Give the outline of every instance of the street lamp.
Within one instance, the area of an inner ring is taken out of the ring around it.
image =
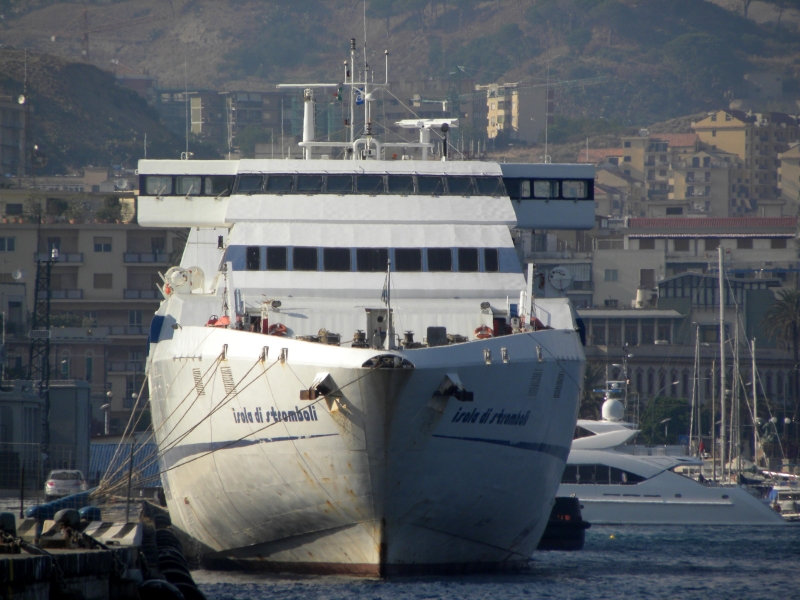
[[[110,432],[110,420],[109,413],[111,406],[111,402],[113,398],[113,394],[110,390],[106,392],[107,399],[108,397],[108,402],[100,407],[100,410],[104,412],[104,434],[109,436]]]
[[[664,425],[664,434],[666,440],[668,433],[668,423],[673,419],[669,418],[666,418],[659,422]]]

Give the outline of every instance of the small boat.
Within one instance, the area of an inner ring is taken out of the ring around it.
[[[591,527],[591,523],[583,520],[579,499],[571,497],[556,497],[547,526],[536,550],[550,550],[569,551],[582,550],[585,542],[585,531]]]
[[[795,522],[800,520],[800,484],[796,481],[791,481],[783,484],[774,486],[771,491],[768,498],[771,506],[778,513],[787,521]]]

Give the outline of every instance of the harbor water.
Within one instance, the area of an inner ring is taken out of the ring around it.
[[[192,575],[210,600],[310,599],[329,600],[458,600],[540,598],[559,600],[612,599],[698,598],[703,600],[739,598],[768,599],[797,597],[800,592],[800,524],[783,527],[593,526],[587,533],[585,550],[580,552],[537,552],[529,573],[514,575],[486,575],[462,577],[417,577],[386,580],[331,577],[283,576],[228,572],[198,571]]]

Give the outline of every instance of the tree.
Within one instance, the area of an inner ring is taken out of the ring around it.
[[[604,394],[595,392],[595,390],[605,386],[605,366],[599,363],[587,363],[585,373],[579,413],[580,418],[598,420],[602,417],[601,412],[604,399]]]
[[[776,339],[779,343],[791,351],[793,356],[795,411],[793,420],[797,419],[797,408],[800,395],[800,347],[800,290],[784,289],[777,292],[777,300],[768,310],[763,321],[765,333],[772,339]]]
[[[255,158],[255,146],[259,143],[268,143],[271,139],[271,132],[258,125],[248,125],[238,134],[237,139],[238,146],[242,156],[246,158]]]

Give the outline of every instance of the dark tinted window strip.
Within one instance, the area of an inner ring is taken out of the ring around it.
[[[232,262],[234,271],[314,271],[349,272],[385,272],[388,259],[392,258],[392,272],[453,272],[520,273],[519,261],[514,248],[353,248],[336,248],[230,245],[226,251],[226,261]]]
[[[486,176],[464,176],[460,175],[444,176],[399,174],[395,175],[351,175],[347,174],[325,175],[312,173],[299,175],[289,174],[243,174],[236,176],[184,175],[168,176],[140,175],[140,190],[144,191],[142,195],[173,196],[185,196],[187,191],[181,191],[180,180],[189,177],[199,178],[202,183],[191,188],[191,196],[219,196],[233,193],[246,195],[257,194],[281,195],[288,194],[310,195],[319,194],[408,195],[453,196],[469,197],[474,195],[500,197],[508,195],[502,177]]]

